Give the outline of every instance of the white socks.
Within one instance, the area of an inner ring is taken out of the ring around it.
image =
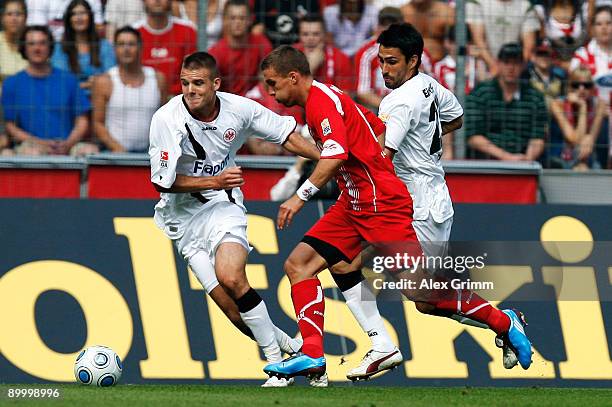
[[[291,354],[298,352],[302,346],[303,342],[301,338],[293,338],[291,337],[278,327],[274,326],[274,333],[278,344],[282,352],[286,353]]]
[[[375,297],[369,288],[366,281],[364,280],[351,288],[342,292],[343,295],[349,308],[361,327],[368,335],[371,341],[373,349],[380,352],[389,352],[397,347],[392,341],[384,325],[383,320],[379,313]]]
[[[270,363],[280,362],[282,359],[281,351],[278,344],[276,336],[276,329],[269,316],[265,303],[262,301],[249,311],[244,313],[240,313],[242,319],[252,332],[256,341],[262,350],[266,359]]]

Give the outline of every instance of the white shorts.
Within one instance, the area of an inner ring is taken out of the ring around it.
[[[412,224],[425,255],[432,257],[445,256],[448,250],[448,243],[450,236],[453,221],[452,217],[441,223],[436,222],[431,215],[425,220],[413,220]]]
[[[205,208],[200,212],[193,216],[186,226],[183,234],[175,243],[180,254],[189,262],[190,258],[199,252],[205,252],[208,256],[213,266],[215,263],[215,254],[218,247],[222,242],[235,242],[241,244],[249,251],[251,249],[248,243],[247,232],[247,218],[243,209],[239,206],[229,202],[223,201],[221,202],[209,203],[210,207]]]

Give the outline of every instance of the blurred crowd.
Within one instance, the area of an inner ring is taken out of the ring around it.
[[[404,21],[413,24],[426,40],[420,68],[451,90],[461,85],[467,94],[465,104],[464,137],[469,158],[541,162],[544,167],[580,170],[611,168],[609,113],[612,87],[612,0],[466,0],[466,24],[457,23],[453,1],[417,0],[208,0],[205,13],[198,9],[198,0],[1,0],[0,55],[1,110],[0,119],[0,155],[90,154],[100,152],[147,152],[149,121],[157,108],[181,90],[179,75],[182,58],[198,48],[198,14],[206,14],[206,25],[200,23],[200,37],[205,34],[208,51],[217,59],[222,77],[222,90],[252,98],[280,114],[291,114],[303,125],[303,111],[280,106],[267,92],[259,74],[259,64],[265,55],[280,44],[292,44],[304,52],[316,80],[335,84],[374,112],[387,92],[378,63],[376,37],[391,24]],[[274,155],[283,154],[282,148],[252,138],[240,153]],[[457,85],[455,77],[457,54],[465,55],[465,82]],[[445,137],[444,159],[453,159],[453,135]],[[468,47],[457,47],[455,40],[457,29],[464,29]]]

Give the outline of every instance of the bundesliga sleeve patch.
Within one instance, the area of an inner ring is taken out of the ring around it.
[[[323,134],[324,137],[328,135],[332,132],[330,123],[329,122],[328,118],[326,118],[321,122],[321,126]]]
[[[160,167],[164,168],[168,168],[168,163],[169,155],[167,151],[161,151],[160,160]]]
[[[329,139],[324,142],[322,149],[321,156],[322,157],[329,157],[343,154],[346,152],[345,151],[341,145],[337,142],[333,140]]]

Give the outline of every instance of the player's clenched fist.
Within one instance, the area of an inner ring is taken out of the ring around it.
[[[242,186],[244,183],[241,167],[230,167],[225,169],[221,174],[217,176],[218,184],[218,189],[229,189]]]

